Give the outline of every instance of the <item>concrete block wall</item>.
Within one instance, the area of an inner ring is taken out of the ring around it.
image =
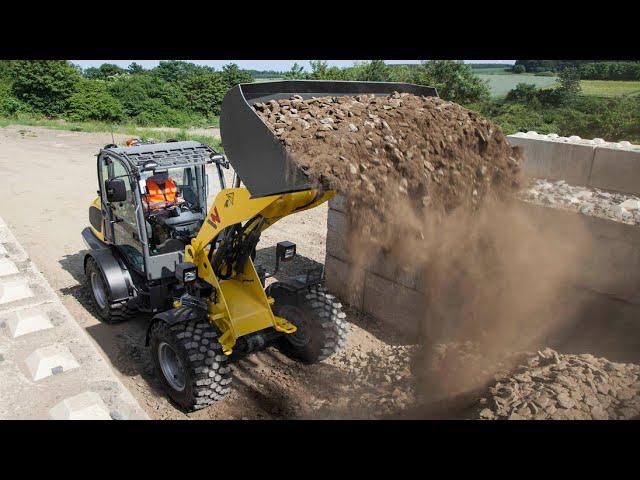
[[[624,142],[606,142],[599,138],[587,140],[576,136],[568,137],[561,137],[556,134],[541,135],[536,132],[521,132],[507,137],[510,144],[519,146],[523,149],[524,159],[523,172],[529,176],[554,180],[564,180],[570,184],[598,188],[636,195],[640,195],[640,146]]]
[[[358,270],[349,264],[350,257],[346,237],[348,229],[344,200],[338,196],[329,202],[325,268],[327,288],[347,304],[394,328],[399,333],[410,336],[418,334],[423,313],[424,287],[422,280],[403,270],[382,255],[363,270]],[[510,144],[522,146],[524,155],[524,173],[530,176],[557,180],[562,179],[571,184],[599,188],[640,195],[640,147],[625,142],[607,143],[600,139],[584,140],[577,137],[564,138],[553,134],[540,136],[535,131],[508,136]],[[573,280],[574,284],[630,302],[640,304],[640,228],[606,219],[586,216],[574,212],[522,203],[522,207],[541,228],[569,228],[579,222],[590,233],[593,255],[582,265],[577,266]]]
[[[415,320],[423,313],[423,292],[421,280],[396,265],[382,254],[365,269],[358,269],[350,263],[351,256],[347,242],[348,225],[343,198],[337,196],[329,202],[325,266],[326,284],[328,289],[339,297],[342,301],[384,323],[393,326],[397,332],[409,337],[417,336],[420,322]]]

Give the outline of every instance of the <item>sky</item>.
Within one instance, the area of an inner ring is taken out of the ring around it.
[[[290,70],[294,63],[304,66],[307,71],[309,64],[309,60],[186,60],[195,64],[212,66],[219,70],[224,65],[231,63],[236,63],[239,67],[244,69],[263,70],[286,71]],[[112,63],[122,67],[127,67],[130,63],[135,62],[148,69],[158,65],[159,60],[70,60],[74,63],[79,65],[83,68],[98,66],[104,63]],[[472,63],[500,63],[513,64],[516,60],[465,60],[465,62]],[[329,65],[343,67],[353,65],[354,60],[327,60]],[[407,63],[419,63],[419,60],[386,60],[388,64]]]

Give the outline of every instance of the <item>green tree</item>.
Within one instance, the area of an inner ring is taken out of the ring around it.
[[[144,67],[139,64],[135,62],[133,62],[127,67],[126,71],[131,75],[135,75],[145,73],[145,71]]]
[[[416,83],[424,85],[436,87],[440,96],[445,99],[462,104],[475,102],[484,100],[489,98],[490,94],[490,90],[487,83],[475,75],[470,65],[465,64],[461,61],[445,60],[434,60],[432,61],[423,62],[416,69],[414,78]]]
[[[390,72],[388,67],[383,60],[373,60],[369,62],[358,63],[349,69],[350,71],[349,79],[360,81],[389,81],[390,77]]]
[[[557,89],[562,96],[564,101],[569,101],[574,100],[581,91],[579,70],[573,65],[567,66],[562,69],[559,74],[559,79],[560,87]]]
[[[201,75],[190,77],[181,84],[187,104],[190,110],[205,116],[218,115],[220,111],[220,107],[225,94],[228,89],[227,84],[220,73],[216,72],[205,75]]]
[[[526,72],[526,69],[524,65],[520,64],[516,64],[512,69],[512,72],[515,74],[522,74]]]
[[[212,67],[202,66],[187,62],[174,60],[167,61],[160,61],[158,66],[151,70],[152,74],[168,82],[180,82],[191,76],[209,73],[215,71]]]
[[[398,65],[390,68],[389,80],[395,82],[409,83],[413,81],[413,74],[410,68],[406,65]]]
[[[536,98],[538,92],[537,87],[533,84],[522,83],[518,83],[515,88],[509,91],[506,96],[506,101],[515,102],[519,102],[528,103],[532,101]]]
[[[105,83],[101,81],[84,80],[79,83],[77,91],[68,99],[68,106],[65,116],[72,121],[85,121],[89,120],[118,122],[124,118],[124,109],[120,103],[108,93]]]
[[[34,60],[21,60],[12,62],[11,68],[12,90],[15,96],[32,107],[38,112],[48,116],[53,116],[61,114],[66,110],[68,99],[74,93],[81,78],[78,69],[68,61],[60,60]]]
[[[232,88],[236,85],[243,83],[251,83],[254,81],[252,76],[248,71],[240,69],[237,64],[232,63],[222,67],[222,78],[228,89]]]
[[[92,79],[101,79],[103,80],[120,75],[126,72],[125,70],[114,64],[105,63],[97,67],[90,67],[84,70],[83,75],[85,78]]]
[[[284,74],[284,78],[287,79],[301,79],[305,78],[304,67],[298,64],[299,63],[294,63],[290,70]]]

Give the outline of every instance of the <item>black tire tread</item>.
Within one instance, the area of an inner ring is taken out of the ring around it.
[[[221,399],[229,393],[231,380],[231,367],[228,361],[228,356],[222,352],[222,347],[218,341],[218,331],[205,319],[197,319],[170,325],[162,321],[155,323],[152,327],[150,337],[162,335],[166,338],[170,338],[182,345],[187,354],[191,383],[189,398],[179,401],[172,396],[171,388],[162,382],[171,397],[187,410],[196,410],[204,408]],[[157,376],[162,377],[162,372],[157,371]]]

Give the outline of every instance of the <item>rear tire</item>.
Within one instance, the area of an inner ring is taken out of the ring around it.
[[[100,317],[105,323],[112,324],[124,321],[132,317],[137,311],[129,308],[128,307],[128,299],[116,302],[111,302],[109,298],[109,291],[102,271],[96,261],[92,257],[88,257],[85,270],[92,302]]]
[[[170,325],[161,320],[151,327],[149,343],[156,374],[169,397],[182,408],[189,411],[197,410],[206,407],[223,398],[230,391],[231,375],[231,367],[228,362],[228,356],[223,354],[222,347],[218,341],[218,331],[205,319],[197,319]]]
[[[277,289],[274,293],[275,301],[274,314],[283,317],[299,329],[294,333],[285,335],[280,339],[278,346],[281,351],[289,357],[304,363],[310,364],[319,362],[328,358],[346,346],[347,329],[345,319],[346,315],[342,310],[342,306],[333,295],[328,294],[324,287],[312,287],[306,292],[297,296],[289,296],[278,298]]]

